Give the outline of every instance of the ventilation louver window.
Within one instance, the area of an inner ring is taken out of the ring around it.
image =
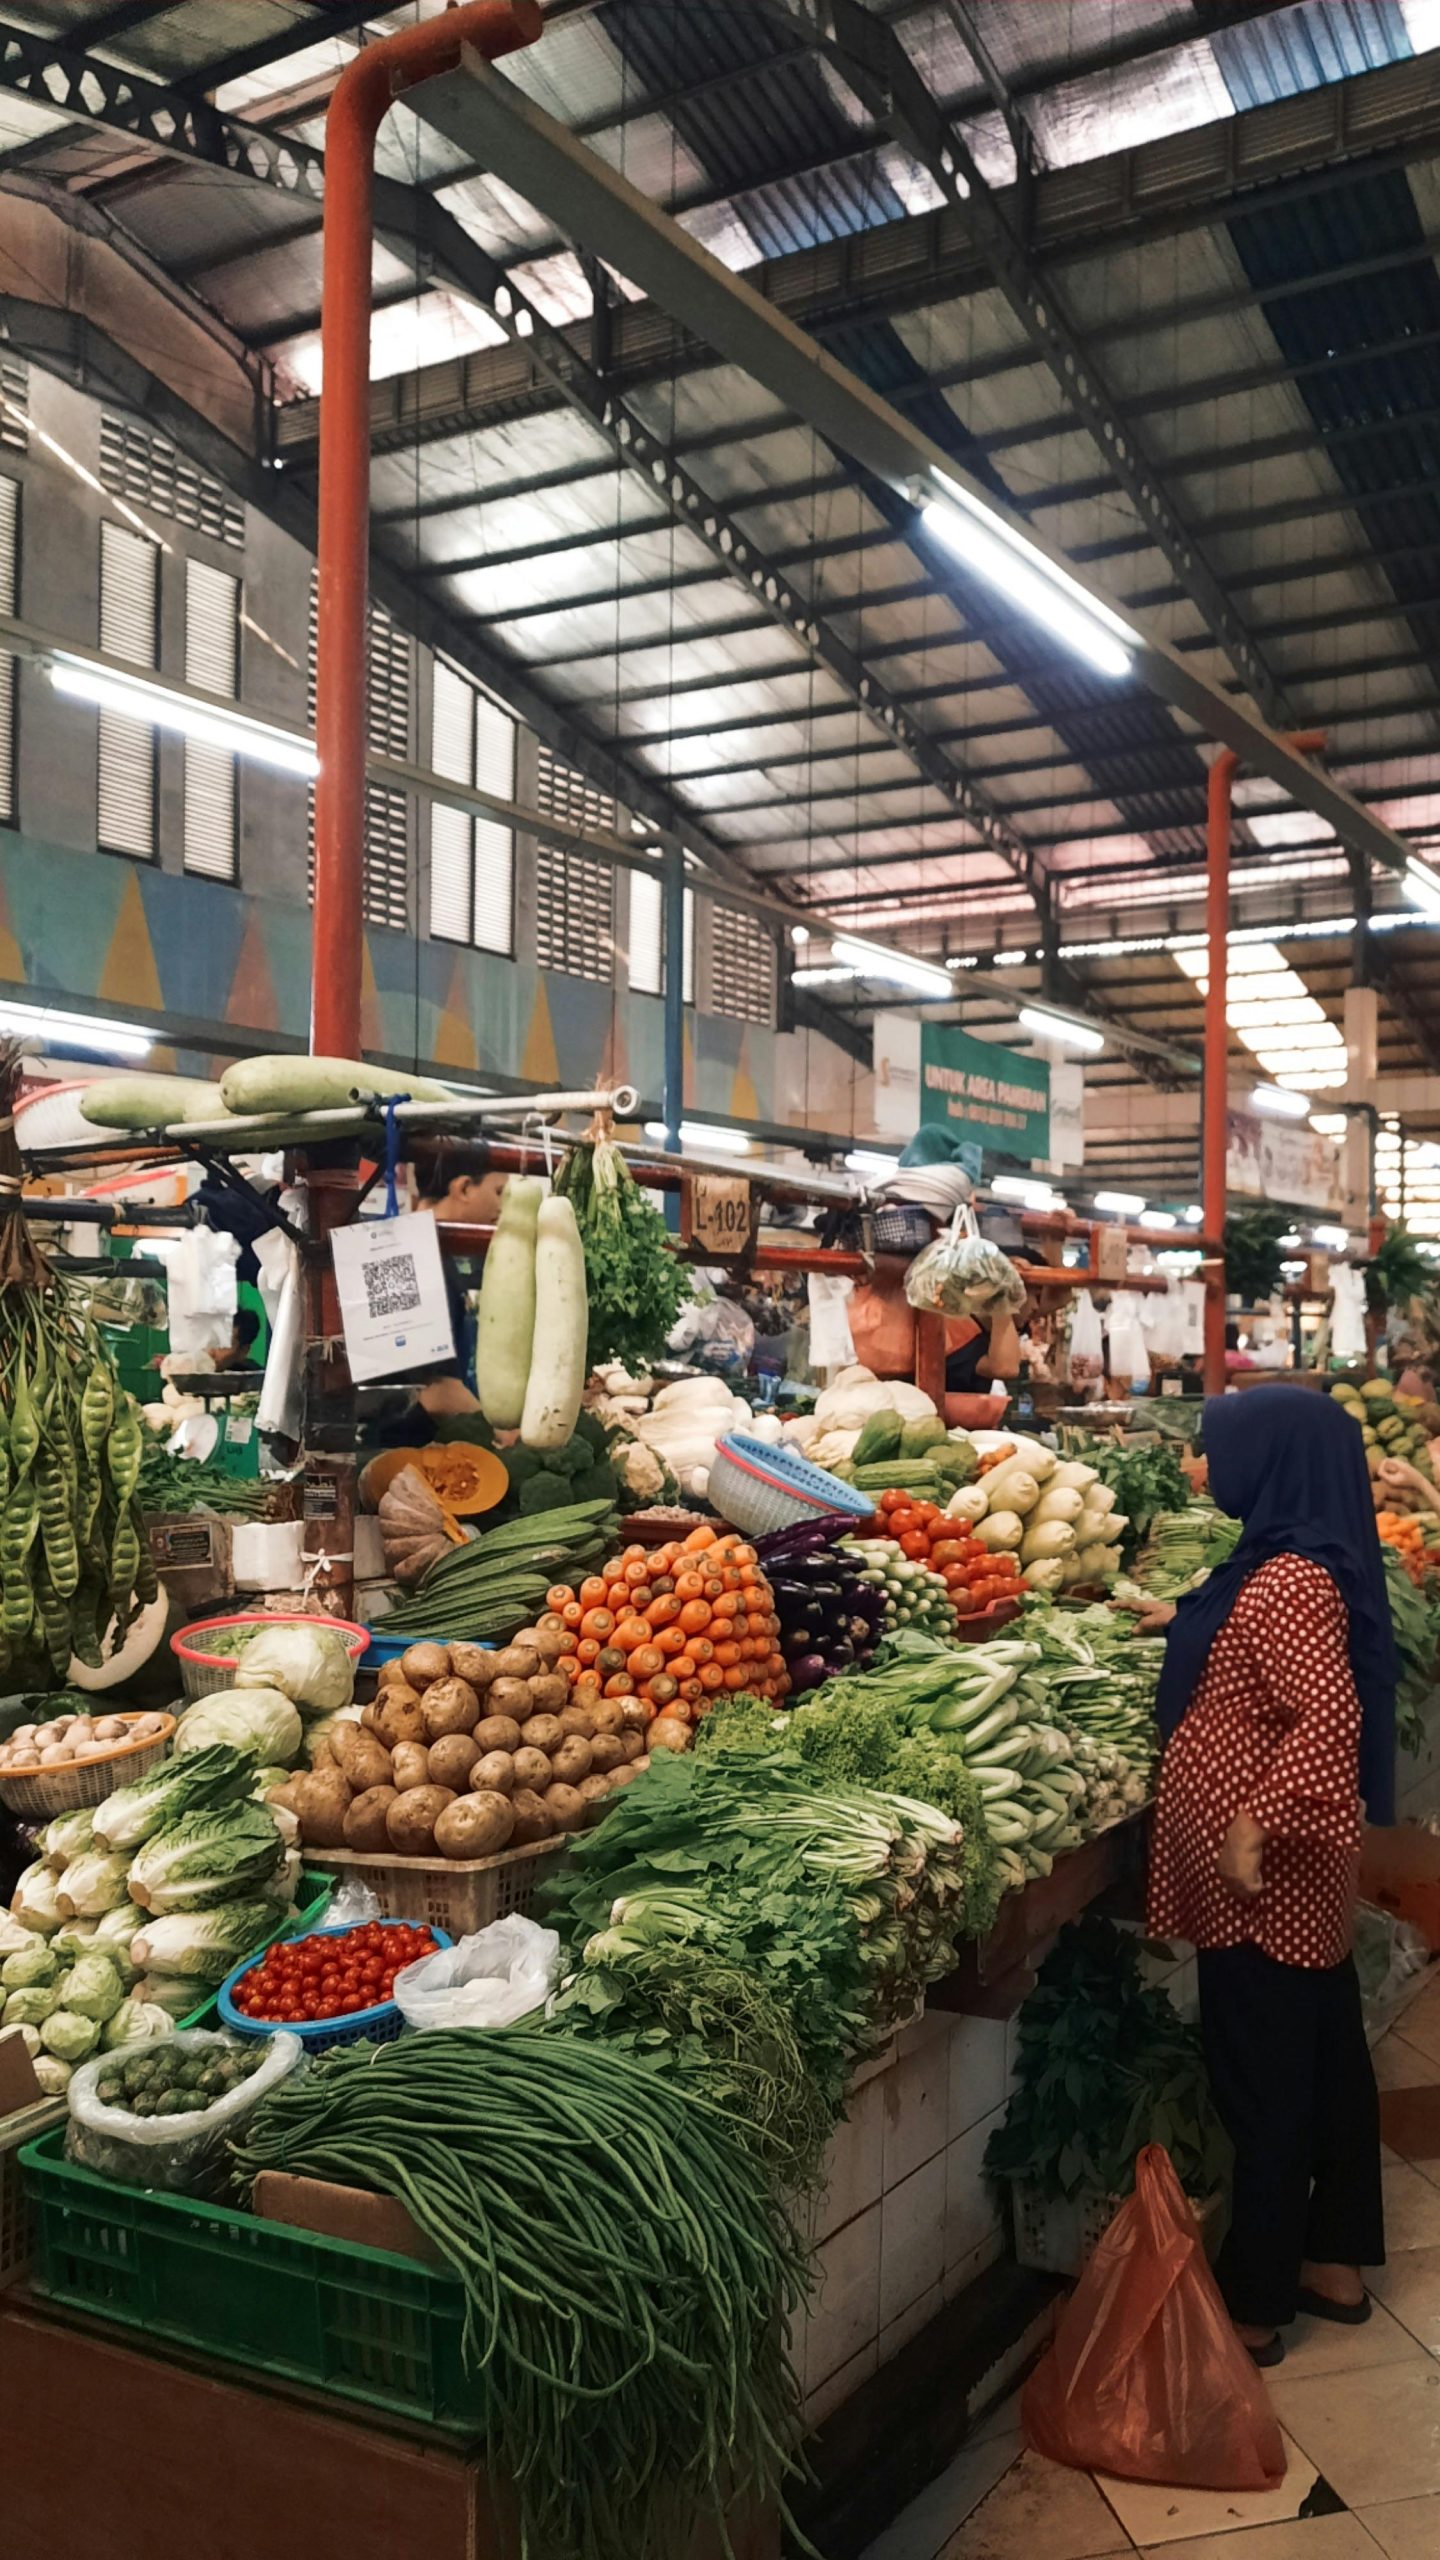
[[[97,834],[100,849],[152,860],[155,854],[156,734],[153,725],[110,711],[99,713]],[[100,647],[107,654],[149,670],[157,665],[160,555],[153,541],[106,520],[101,524]]]
[[[512,829],[496,820],[435,804],[431,811],[430,931],[433,937],[466,943],[507,956],[513,954],[514,854]],[[436,773],[511,800],[515,793],[516,725],[453,668],[438,660],[434,664],[432,723],[432,762]]]
[[[664,992],[664,892],[660,873],[634,870],[629,873],[630,923],[629,950],[629,983],[634,992],[659,996]],[[694,1002],[695,892],[688,886],[684,892],[684,1001]]]
[[[776,952],[773,938],[759,919],[745,911],[712,903],[710,919],[710,1008],[715,1014],[773,1027],[776,1001]]]
[[[614,870],[609,863],[539,844],[535,858],[536,906],[536,960],[540,968],[600,983],[609,983],[613,977],[614,931]]]
[[[231,547],[243,548],[245,533],[244,507],[226,491],[222,484],[203,472],[165,438],[131,420],[109,413],[102,413],[99,476],[104,487],[139,507],[172,519]]]
[[[539,813],[560,825],[580,830],[616,831],[617,813],[615,801],[557,758],[546,746],[537,747],[536,806]]]
[[[0,445],[24,454],[29,448],[29,380],[28,367],[24,360],[8,354],[0,357]]]
[[[408,795],[373,784],[367,787],[363,906],[366,923],[406,931],[410,926],[408,885],[410,833]],[[411,758],[414,663],[413,642],[381,607],[371,605],[368,656],[368,742],[371,752],[407,761]]]
[[[187,871],[230,882],[236,877],[236,758],[228,750],[192,741],[185,744],[184,817],[184,864]],[[240,580],[231,574],[190,558],[186,563],[185,681],[230,701],[238,695]]]
[[[0,822],[14,825],[17,819],[15,745],[16,713],[16,663],[10,652],[0,651]],[[13,617],[17,613],[18,592],[19,484],[8,477],[0,477],[0,611]]]

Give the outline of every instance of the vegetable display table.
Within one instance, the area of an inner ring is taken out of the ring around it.
[[[5,2410],[4,2531],[5,2560],[45,2560],[45,2555],[102,2549],[110,2560],[324,2560],[518,2560],[504,2496],[479,2459],[424,2437],[337,2415],[317,2396],[250,2387],[201,2364],[150,2356],[94,2324],[57,2321],[15,2289],[0,2307],[0,2406]],[[778,2525],[770,2519],[733,2525],[736,2560],[779,2560]],[[717,2539],[697,2533],[685,2560],[721,2560]],[[85,2459],[75,2459],[73,2412],[88,2409]]]

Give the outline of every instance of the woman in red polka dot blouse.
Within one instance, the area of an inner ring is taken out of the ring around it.
[[[1220,1508],[1244,1524],[1234,1555],[1171,1613],[1158,1705],[1165,1746],[1152,1844],[1148,1923],[1154,1935],[1187,1938],[1198,1947],[1201,2024],[1213,2091],[1235,2151],[1233,2219],[1219,2271],[1232,2316],[1259,2363],[1278,2363],[1285,2350],[1277,2332],[1301,2310],[1347,2323],[1369,2316],[1360,2267],[1383,2262],[1378,2107],[1350,1945],[1363,1802],[1370,1821],[1393,1820],[1395,1653],[1379,1543],[1359,1430],[1325,1395],[1279,1385],[1210,1400],[1204,1411],[1210,1490]]]

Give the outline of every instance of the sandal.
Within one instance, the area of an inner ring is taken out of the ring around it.
[[[1341,2325],[1356,2326],[1364,2324],[1371,2317],[1372,2305],[1370,2297],[1365,2293],[1357,2303],[1344,2303],[1302,2286],[1296,2296],[1298,2310],[1314,2317]]]

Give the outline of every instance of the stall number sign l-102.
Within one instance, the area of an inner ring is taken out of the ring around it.
[[[696,1176],[693,1183],[691,1214],[692,1241],[707,1254],[719,1258],[736,1257],[745,1251],[751,1236],[751,1188],[747,1179],[739,1177]]]

